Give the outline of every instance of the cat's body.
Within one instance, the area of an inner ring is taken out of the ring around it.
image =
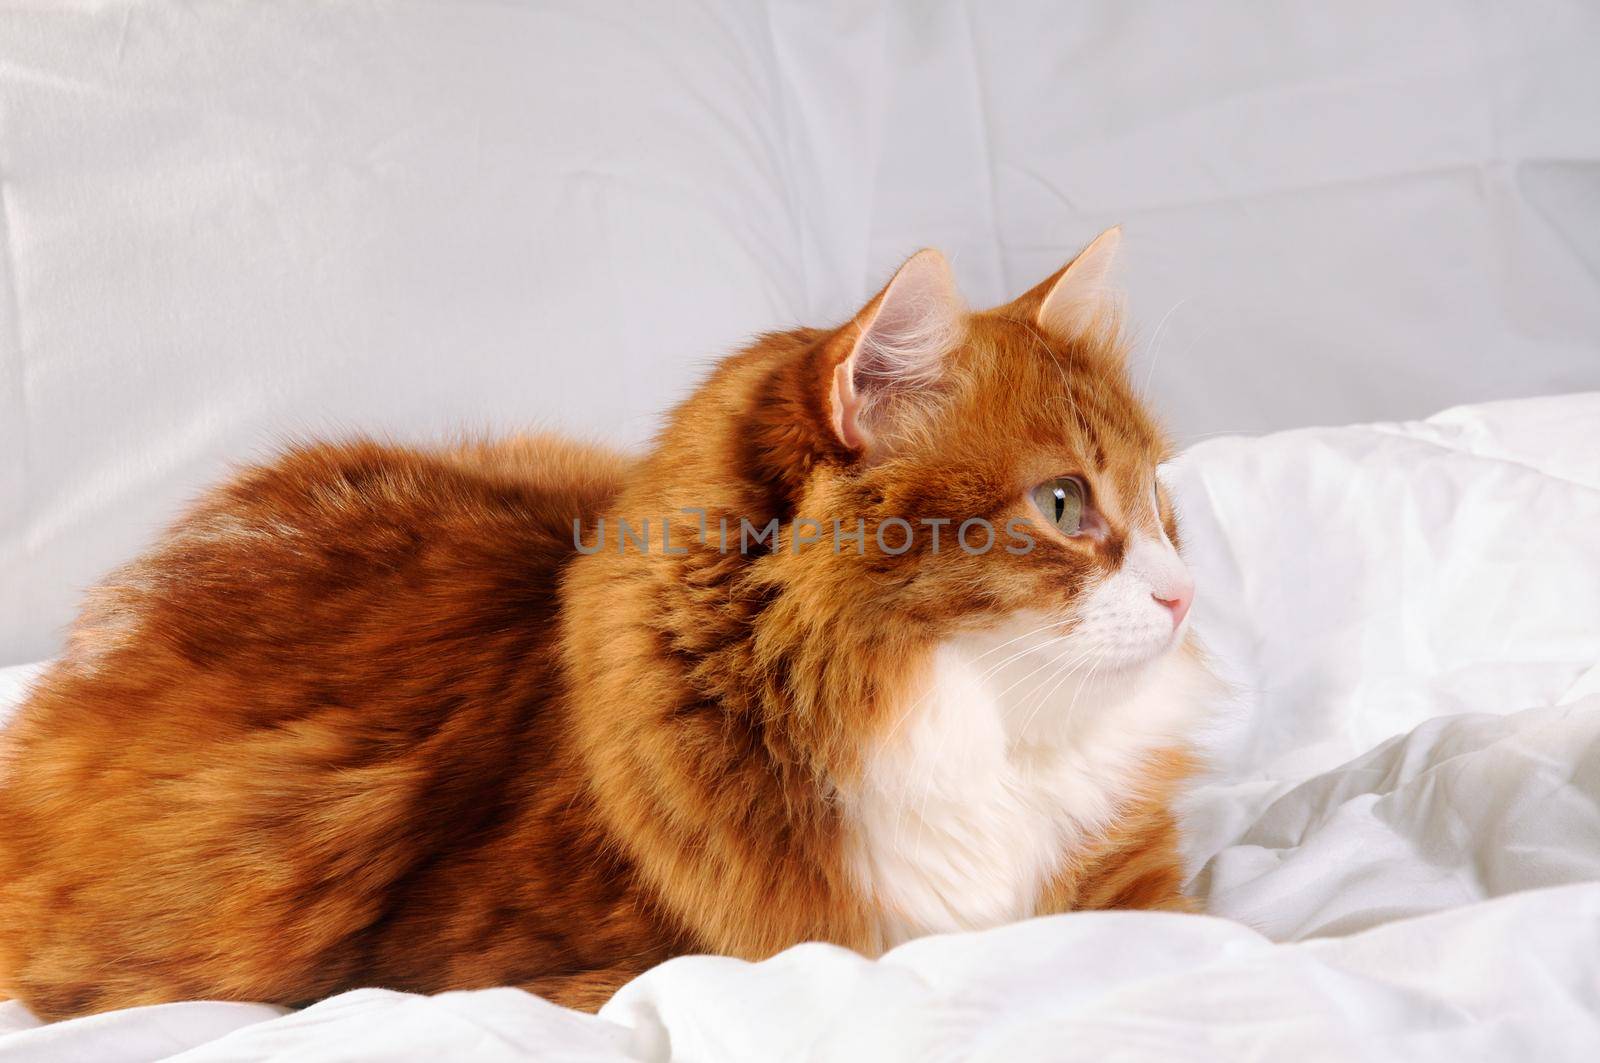
[[[96,591],[61,662],[40,682],[7,735],[0,790],[0,982],[46,1017],[198,996],[300,1004],[360,984],[426,991],[514,983],[574,1006],[594,1007],[631,975],[683,951],[761,957],[802,940],[828,940],[872,953],[912,936],[1082,907],[1185,907],[1170,799],[1190,767],[1184,739],[1207,679],[1182,623],[1189,593],[1151,477],[1163,443],[1128,390],[1112,341],[1090,331],[1083,260],[1006,309],[967,318],[924,254],[844,329],[776,334],[724,363],[641,460],[550,439],[431,452],[363,443],[306,447],[220,487],[148,554]],[[1036,551],[884,550],[871,530],[894,517],[1014,518],[1032,485],[1066,470],[1084,482],[1083,528],[1035,530]],[[867,520],[864,542],[806,544],[803,521]],[[729,550],[718,520],[729,519],[782,528],[777,539]],[[618,520],[650,525],[648,546],[620,541]],[[574,543],[593,539],[606,520],[611,539],[591,554]]]
[[[116,574],[97,592],[62,662],[43,679],[9,736],[0,896],[0,971],[40,1014],[55,1016],[161,1000],[215,997],[303,1003],[356,983],[427,989],[533,981],[541,974],[664,958],[670,939],[590,818],[559,700],[557,576],[572,551],[571,512],[592,514],[614,494],[625,462],[605,453],[537,441],[497,459],[480,451],[455,458],[364,444],[310,448],[243,476],[208,499],[153,554]]]

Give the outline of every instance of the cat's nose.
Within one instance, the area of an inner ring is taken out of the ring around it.
[[[1181,625],[1188,612],[1194,596],[1194,585],[1192,579],[1185,579],[1159,592],[1153,592],[1152,596],[1158,604],[1166,607],[1171,613],[1174,631]]]

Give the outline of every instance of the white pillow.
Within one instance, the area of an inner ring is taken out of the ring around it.
[[[0,664],[54,654],[81,589],[131,553],[230,461],[260,456],[288,435],[375,432],[403,437],[546,424],[623,439],[644,437],[708,362],[754,333],[802,318],[801,225],[790,198],[765,15],[759,7],[646,6],[637,11],[577,2],[551,5],[125,5],[0,15],[0,97],[6,245],[0,342]]]

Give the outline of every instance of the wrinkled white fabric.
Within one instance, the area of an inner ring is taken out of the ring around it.
[[[412,438],[544,424],[638,440],[716,357],[760,329],[843,321],[919,246],[943,248],[973,306],[1008,300],[1056,269],[1103,226],[1124,222],[1137,372],[1185,444],[1207,434],[1426,415],[1451,404],[1600,387],[1600,5],[1587,1],[1240,4],[715,0],[693,4],[593,0],[199,4],[167,0],[0,0],[0,665],[53,656],[80,589],[132,552],[229,463],[259,456],[286,436],[361,431]]]
[[[910,943],[875,963],[835,948],[807,944],[759,965],[702,956],[671,961],[632,982],[595,1017],[575,1014],[511,989],[422,997],[373,989],[348,993],[291,1016],[254,1004],[182,1003],[39,1027],[16,1002],[0,1005],[0,1060],[53,1058],[226,1060],[483,1059],[783,1060],[1062,1059],[1594,1059],[1600,1051],[1600,536],[1600,393],[1456,408],[1422,422],[1313,429],[1198,444],[1166,471],[1184,517],[1185,547],[1200,586],[1194,622],[1237,694],[1205,741],[1213,767],[1185,810],[1188,852],[1208,918],[1137,912],[1079,913]],[[29,673],[0,671],[0,701],[16,699]]]
[[[0,1040],[0,1058],[91,1058],[109,1063],[162,1058],[170,1043],[155,1021],[191,1010],[198,1043],[231,1006],[237,1028],[174,1058],[185,1063],[262,1060],[302,1063],[365,1060],[828,1060],[920,1063],[925,1060],[1198,1059],[1395,1060],[1452,1063],[1465,1059],[1592,1061],[1600,1032],[1600,884],[1526,892],[1345,937],[1278,946],[1242,926],[1216,919],[1145,913],[1096,913],[1038,920],[985,933],[924,939],[901,947],[875,964],[832,946],[804,945],[759,965],[703,956],[672,961],[630,984],[595,1017],[569,1012],[510,988],[424,997],[373,989],[347,993],[293,1015],[262,1022],[259,1005],[179,1004],[127,1014],[121,1041],[88,1030],[89,1019],[16,1035],[16,1048]]]

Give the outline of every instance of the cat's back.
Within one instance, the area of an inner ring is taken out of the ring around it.
[[[229,670],[274,660],[285,653],[326,657],[331,666],[363,639],[391,640],[398,651],[412,630],[432,641],[477,619],[503,623],[510,613],[529,621],[549,620],[560,570],[574,553],[572,521],[590,517],[614,495],[629,465],[626,457],[546,435],[431,451],[362,440],[295,447],[271,463],[245,469],[207,494],[145,555],[115,572],[94,590],[71,634],[65,663],[70,671],[99,672],[131,651],[172,657],[172,664]]]
[[[183,993],[151,970],[197,979],[194,992],[282,1000],[284,989],[259,982],[266,969],[300,992],[338,985],[360,953],[349,942],[401,899],[395,885],[493,827],[512,791],[556,770],[528,757],[550,753],[557,688],[559,582],[573,547],[573,519],[593,520],[619,488],[629,461],[612,452],[546,436],[428,451],[364,441],[298,447],[213,489],[148,552],[93,590],[61,661],[42,678],[7,733],[0,805],[0,975],[21,989],[38,973],[31,1001],[44,1012],[75,1012],[139,997],[138,986],[106,986],[107,959],[138,969],[151,992]],[[258,961],[236,986],[218,965],[218,942]],[[193,934],[195,955],[170,944]]]

